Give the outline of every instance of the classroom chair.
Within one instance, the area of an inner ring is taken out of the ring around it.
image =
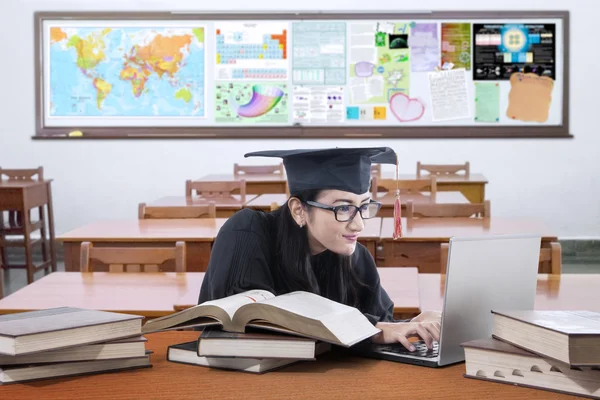
[[[189,197],[193,196],[194,194],[208,199],[227,198],[231,197],[234,194],[239,194],[241,203],[245,203],[246,199],[246,181],[243,179],[235,181],[218,181],[212,182],[187,180],[186,183],[185,195]]]
[[[237,163],[234,163],[234,175],[239,175],[246,174],[244,175],[253,174],[275,174],[284,175],[284,168],[283,163],[276,165],[260,165],[256,166],[250,165],[241,165]]]
[[[3,282],[4,280],[3,275],[4,277],[4,272],[2,268],[0,268],[0,299],[4,298],[3,297]]]
[[[371,164],[371,168],[370,172],[372,176],[381,177],[381,164]]]
[[[175,272],[186,272],[186,248],[184,242],[179,241],[172,247],[94,247],[92,243],[88,242],[81,243],[80,258],[80,272],[93,272],[94,267],[103,266],[107,266],[109,272],[162,272],[163,264],[170,260],[174,260],[175,266]]]
[[[540,251],[539,263],[543,265],[549,263],[550,274],[562,274],[562,252],[560,243],[556,242],[551,242],[549,248],[545,247],[541,248]],[[440,273],[445,275],[446,271],[449,248],[449,243],[441,243],[440,252]]]
[[[376,176],[372,176],[371,185],[371,191],[373,199],[375,200],[380,197],[379,193],[384,192],[391,193],[395,193],[396,189],[399,188],[401,194],[406,193],[430,192],[430,201],[435,204],[437,191],[437,177],[433,175],[422,179],[413,179],[399,180],[397,181],[393,179],[381,179]]]
[[[404,215],[407,219],[407,223],[416,218],[423,218],[432,217],[443,218],[474,217],[489,218],[491,215],[491,203],[488,199],[482,203],[422,203],[414,204],[410,200],[406,202],[406,210]]]
[[[423,164],[419,161],[417,164],[417,170],[416,172],[417,178],[421,178],[422,174],[422,171],[425,171],[432,175],[442,176],[447,175],[459,175],[458,173],[461,171],[465,171],[464,175],[467,179],[470,175],[470,163],[465,161],[465,164],[452,164],[448,165],[434,164]]]
[[[34,279],[34,273],[44,268],[47,274],[52,263],[52,259],[50,253],[50,243],[47,234],[47,221],[45,207],[47,205],[37,206],[38,212],[37,220],[32,220],[31,209],[9,210],[0,210],[0,260],[2,268],[23,268],[27,270],[27,275],[28,283],[32,283]],[[33,169],[4,169],[0,167],[0,181],[44,181],[43,166]],[[25,265],[9,265],[6,250],[9,247],[19,247],[24,248],[27,261]],[[33,265],[33,249],[36,244],[41,244],[42,256],[42,263],[39,265]],[[40,230],[40,239],[33,240],[31,235]],[[7,241],[6,236],[17,236],[16,240]],[[5,220],[5,211],[8,218]]]
[[[140,203],[138,207],[138,219],[184,219],[207,218],[216,218],[216,207],[214,202],[209,202],[205,204],[198,204],[182,206],[147,206],[146,203]]]

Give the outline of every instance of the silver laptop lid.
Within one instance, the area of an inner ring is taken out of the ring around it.
[[[464,361],[464,349],[459,345],[469,340],[491,337],[493,327],[491,309],[515,309],[522,310],[533,309],[535,300],[541,236],[537,235],[495,235],[491,236],[467,238],[456,237],[450,239],[440,340],[440,365],[444,365]]]

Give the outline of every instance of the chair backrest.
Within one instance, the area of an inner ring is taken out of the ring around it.
[[[459,172],[465,170],[464,176],[468,178],[470,175],[470,163],[465,161],[465,164],[451,164],[447,165],[437,164],[423,164],[419,161],[417,164],[417,178],[421,177],[423,171],[425,171],[432,175],[444,176],[447,175],[458,175]]]
[[[4,176],[6,176],[8,180],[31,181],[43,181],[43,167],[41,166],[35,169],[4,169],[0,166],[0,181],[4,180]],[[33,178],[37,175],[37,179]]]
[[[436,201],[437,187],[437,177],[433,175],[426,178],[420,179],[395,180],[393,179],[380,179],[376,176],[372,176],[371,190],[373,198],[378,198],[376,194],[382,191],[394,193],[398,187],[401,193],[409,193],[430,192],[431,203]]]
[[[160,272],[162,264],[173,259],[175,263],[175,272],[186,272],[186,251],[184,242],[177,242],[175,247],[94,247],[92,243],[88,242],[81,243],[80,260],[80,268],[81,272],[92,272],[92,264],[99,264],[108,266],[108,272]]]
[[[233,194],[239,194],[243,203],[246,199],[246,181],[242,179],[235,181],[219,181],[211,182],[186,180],[186,188],[185,195],[189,197],[194,195],[194,193],[200,196],[208,199],[213,198],[225,198],[229,197]]]
[[[562,251],[560,243],[556,242],[551,242],[549,247],[544,247],[540,249],[540,254],[539,261],[541,264],[546,263],[550,263],[550,274],[556,274],[560,275],[562,272]],[[446,274],[449,249],[449,243],[440,243],[440,274]]]
[[[275,174],[284,175],[284,168],[283,163],[276,165],[260,165],[256,166],[252,165],[241,165],[235,162],[234,167],[234,175],[247,174],[245,175],[252,174]]]
[[[216,218],[216,207],[214,202],[209,202],[205,204],[199,204],[180,206],[147,206],[146,203],[140,203],[138,207],[138,219],[184,219],[207,218]]]
[[[474,216],[476,217],[489,218],[491,215],[491,203],[488,199],[482,203],[414,203],[410,200],[406,202],[406,208],[405,215],[408,221],[414,218],[438,217],[436,218],[470,217]]]
[[[381,177],[381,164],[375,163],[377,164],[371,164],[370,174],[373,176]]]

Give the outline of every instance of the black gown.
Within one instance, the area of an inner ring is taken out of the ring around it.
[[[278,263],[275,252],[277,233],[277,215],[249,209],[243,209],[228,219],[221,229],[214,243],[208,267],[200,290],[199,303],[225,297],[251,289],[262,289],[278,295],[289,292],[285,282],[280,278],[276,270]],[[358,308],[373,324],[384,321],[393,322],[393,303],[381,285],[380,280],[373,257],[363,245],[358,242],[354,254],[354,267],[360,280],[366,286],[359,289],[358,297],[360,302]],[[327,250],[321,254],[311,257],[311,264],[320,287],[326,282],[327,276],[326,260],[332,253]]]

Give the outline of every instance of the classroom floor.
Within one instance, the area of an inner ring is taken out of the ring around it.
[[[578,256],[576,255],[563,257],[563,273],[580,273],[584,274],[595,273],[600,273],[600,250],[597,254],[590,254],[589,252],[584,256]],[[22,270],[12,269],[4,272],[4,296],[8,295],[27,285],[26,271]],[[63,271],[65,270],[63,262],[59,262],[57,266],[59,271]],[[44,271],[39,271],[35,276],[36,280],[44,276]]]

